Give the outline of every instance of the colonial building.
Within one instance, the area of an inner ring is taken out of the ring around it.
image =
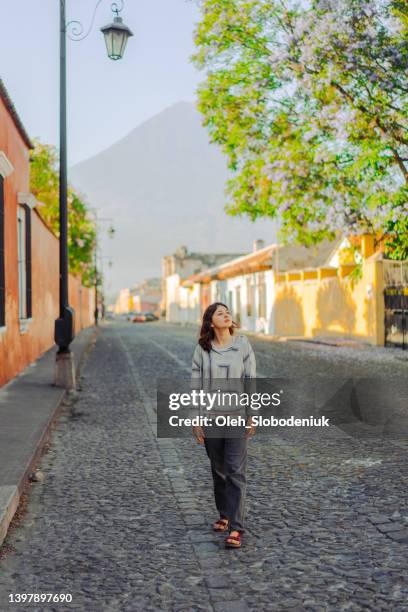
[[[132,312],[152,312],[159,316],[161,312],[162,289],[161,291],[162,284],[160,278],[149,278],[129,288],[124,288],[119,292],[114,309],[114,313],[121,314]]]
[[[4,85],[0,79],[0,385],[4,384],[54,344],[54,322],[59,314],[59,246],[58,239],[47,226],[41,216],[39,204],[30,191],[29,153],[32,145]],[[70,303],[76,310],[76,331],[93,323],[93,292],[83,287],[77,278],[70,276]]]
[[[206,295],[191,295],[181,292],[179,295],[179,290],[182,280],[200,272],[204,269],[224,263],[239,256],[241,254],[227,253],[209,253],[189,252],[186,246],[180,246],[173,255],[165,256],[162,260],[162,308],[165,313],[166,321],[175,321],[184,320],[184,316],[189,320],[195,320],[199,314],[200,310],[200,305],[206,304]],[[188,303],[184,303],[183,298],[188,297]]]
[[[152,312],[155,314],[160,315],[161,309],[162,292],[161,285],[161,278],[149,278],[138,284],[130,290],[130,294],[132,309],[133,311],[142,312]]]
[[[124,288],[119,291],[114,307],[114,312],[117,314],[126,314],[132,310],[130,299],[130,288]]]
[[[332,242],[326,241],[317,246],[309,248],[297,245],[286,245],[272,244],[266,247],[257,242],[254,246],[253,252],[206,269],[175,282],[177,290],[172,293],[173,301],[169,319],[175,322],[190,322],[198,324],[207,304],[220,300],[228,305],[237,324],[244,330],[277,336],[310,337],[349,337],[380,345],[384,344],[385,335],[384,322],[384,293],[383,270],[388,263],[383,261],[382,253],[374,250],[374,237],[366,235],[360,238],[360,274],[352,275],[357,263],[343,260],[347,239],[340,238]]]

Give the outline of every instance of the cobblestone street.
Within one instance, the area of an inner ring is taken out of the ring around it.
[[[209,464],[204,448],[193,439],[156,439],[155,407],[156,379],[188,376],[196,337],[196,330],[157,323],[136,324],[114,323],[102,327],[96,343],[82,371],[76,400],[66,404],[40,466],[45,481],[30,485],[27,513],[7,537],[0,565],[0,610],[151,611],[192,612],[197,610],[220,612],[267,611],[408,611],[408,475],[407,440],[376,441],[352,439],[335,428],[324,434],[256,436],[249,441],[247,527],[242,550],[225,550],[223,535],[210,531],[216,517]],[[277,342],[251,337],[260,376],[305,376],[319,374],[346,376],[407,376],[408,363],[400,351],[372,348],[331,347],[299,342]],[[8,604],[10,593],[72,593],[72,604]]]

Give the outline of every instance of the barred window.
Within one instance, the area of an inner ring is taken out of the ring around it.
[[[241,323],[241,289],[239,286],[235,288],[235,316],[237,324],[240,325]]]
[[[30,318],[32,314],[31,285],[31,211],[29,206],[25,205],[20,205],[17,212],[18,244],[18,272],[19,294],[19,319],[25,319]]]
[[[259,278],[259,283],[258,287],[259,293],[259,317],[262,318],[266,318],[266,286],[264,274],[262,273]]]
[[[247,305],[247,316],[250,317],[253,315],[253,307],[254,301],[253,290],[253,286],[251,281],[251,277],[246,279],[247,285],[247,302],[246,307]]]

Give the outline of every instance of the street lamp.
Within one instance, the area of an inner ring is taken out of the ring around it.
[[[98,0],[95,7],[90,27],[85,34],[81,23],[77,21],[66,22],[65,7],[67,0],[60,0],[60,160],[59,183],[59,268],[59,317],[55,322],[55,342],[58,347],[56,362],[56,372],[55,385],[69,389],[75,387],[75,372],[72,354],[69,347],[75,335],[74,310],[69,304],[68,289],[69,270],[68,265],[68,247],[67,158],[66,81],[66,40],[67,36],[72,40],[77,41],[85,39],[89,34],[92,28],[97,9],[103,0]],[[119,16],[119,12],[123,10],[124,1],[111,3],[111,8],[115,16],[113,22],[101,29],[105,37],[108,55],[111,59],[118,60],[123,56],[127,41],[132,34]]]
[[[117,3],[113,3],[112,9],[116,14],[112,23],[101,28],[102,33],[104,34],[108,57],[113,60],[118,60],[122,58],[125,50],[128,38],[133,35],[130,29],[124,24],[122,18],[118,16],[121,9],[119,9]]]

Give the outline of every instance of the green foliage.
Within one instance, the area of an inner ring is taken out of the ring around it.
[[[363,275],[363,269],[362,262],[359,262],[351,272],[348,277],[352,285],[353,286],[359,282],[362,279]]]
[[[279,218],[283,237],[311,245],[339,231],[346,234],[379,233],[392,234],[387,247],[390,258],[408,254],[407,214],[408,210],[408,10],[405,2],[388,0],[312,0],[300,3],[293,0],[201,0],[202,17],[195,32],[196,53],[193,58],[197,66],[206,71],[206,79],[198,89],[198,106],[213,141],[219,144],[227,156],[232,175],[228,185],[229,200],[226,210],[231,214]]]
[[[72,274],[80,276],[84,285],[89,286],[93,285],[94,277],[93,255],[96,244],[96,238],[95,223],[89,215],[89,211],[85,203],[73,189],[68,188],[68,237],[69,269]],[[40,211],[42,216],[47,224],[58,237],[59,233],[59,190],[58,155],[55,147],[36,142],[35,147],[31,154],[30,177],[31,191],[42,204]]]

